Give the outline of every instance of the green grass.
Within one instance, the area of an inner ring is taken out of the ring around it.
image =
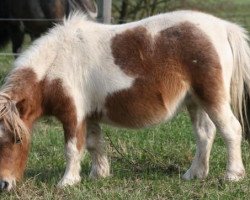
[[[24,180],[18,184],[16,189],[9,193],[4,193],[0,194],[0,199],[92,199],[200,199],[204,198],[209,199],[247,199],[250,194],[250,177],[238,183],[232,183],[224,182],[222,178],[226,165],[226,157],[225,146],[219,136],[217,138],[211,155],[210,175],[205,181],[195,180],[187,182],[181,179],[181,176],[190,165],[194,154],[195,144],[190,121],[186,113],[182,111],[172,122],[143,130],[134,131],[103,126],[107,144],[107,151],[110,159],[112,176],[108,178],[94,181],[89,179],[88,175],[90,168],[90,159],[87,153],[82,163],[82,182],[76,186],[67,188],[63,190],[56,188],[55,186],[63,174],[65,166],[63,140],[63,133],[61,125],[54,119],[42,119],[34,126],[32,147]],[[248,144],[244,141],[243,146],[243,155],[247,173],[250,172],[250,157]],[[2,78],[5,76],[8,70],[6,66],[10,64],[10,60],[6,59],[1,69]],[[115,150],[118,149],[120,153]]]
[[[8,194],[6,193],[1,194],[1,199],[112,199],[200,199],[204,198],[209,199],[247,199],[250,194],[250,178],[246,178],[242,181],[238,183],[229,183],[222,180],[226,162],[226,157],[225,146],[220,137],[217,137],[212,151],[209,177],[203,181],[199,180],[187,181],[182,180],[181,176],[190,165],[195,149],[194,139],[189,119],[184,111],[170,123],[142,130],[136,131],[112,128],[107,126],[103,126],[104,133],[111,138],[106,137],[107,145],[107,151],[110,159],[112,176],[108,178],[99,180],[89,180],[88,175],[90,168],[90,160],[87,153],[82,163],[82,182],[76,186],[67,188],[63,190],[54,187],[64,173],[65,162],[63,152],[63,132],[59,123],[55,120],[44,119],[39,121],[34,128],[32,147],[26,172],[25,179],[17,186],[16,190]],[[250,173],[250,157],[248,144],[244,141],[243,146],[243,156],[247,172]],[[116,152],[116,147],[120,153]],[[111,144],[110,139],[115,146]]]
[[[63,189],[59,189],[55,186],[62,176],[65,168],[63,132],[60,124],[55,119],[42,119],[34,126],[32,146],[24,180],[17,185],[16,189],[8,193],[0,193],[0,199],[20,199],[24,200],[29,199],[87,199],[108,199],[155,199],[249,199],[250,195],[250,178],[248,177],[237,183],[231,183],[223,181],[223,176],[226,166],[226,149],[224,143],[221,138],[217,136],[212,151],[210,163],[210,174],[206,180],[199,180],[185,181],[181,179],[181,175],[189,168],[195,151],[195,143],[189,118],[184,110],[169,123],[143,130],[138,130],[134,131],[103,126],[104,135],[105,134],[112,176],[108,178],[99,180],[91,180],[87,177],[90,171],[90,159],[87,153],[82,163],[82,179],[81,183],[75,186]],[[8,71],[13,59],[9,57],[0,57],[0,85],[3,81]],[[243,158],[247,174],[250,174],[250,153],[249,145],[244,141],[242,145],[243,154]],[[240,9],[235,9],[237,13],[247,13],[248,7]],[[237,2],[244,4],[250,4],[250,0],[241,0]],[[225,15],[224,11],[218,14]]]

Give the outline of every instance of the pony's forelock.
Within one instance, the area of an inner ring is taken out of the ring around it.
[[[13,134],[16,143],[18,139],[19,140],[21,141],[22,135],[26,135],[24,136],[27,137],[29,136],[29,130],[21,119],[19,115],[19,113],[14,101],[12,100],[11,99],[9,95],[5,93],[0,93],[0,120],[2,120],[4,128]]]

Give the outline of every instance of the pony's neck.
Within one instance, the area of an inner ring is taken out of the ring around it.
[[[6,94],[11,98],[11,100],[15,102],[21,118],[29,128],[31,128],[33,123],[37,118],[41,116],[43,112],[42,109],[42,82],[37,81],[37,79],[36,75],[32,69],[30,68],[24,68],[22,69],[14,69],[8,77],[6,82],[3,86],[2,90],[1,91]]]

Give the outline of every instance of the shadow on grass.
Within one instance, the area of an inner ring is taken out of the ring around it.
[[[144,160],[142,161],[138,160],[132,163],[129,163],[124,160],[120,158],[112,158],[112,162],[113,166],[111,166],[111,170],[116,178],[120,179],[129,178],[129,179],[138,178],[150,180],[155,178],[159,179],[164,178],[167,176],[170,177],[178,175],[184,172],[178,164],[174,164],[164,165],[161,163],[151,163],[150,161]],[[27,169],[25,173],[25,178],[27,179],[34,178],[35,182],[50,184],[56,184],[62,177],[64,173],[65,169],[65,164],[60,165],[62,166],[57,166],[53,168],[47,168],[43,167],[41,168]],[[84,179],[88,178],[90,171],[90,167],[89,163],[83,163],[82,168],[81,177]]]
[[[125,159],[121,158],[113,158],[112,160],[114,167],[115,171],[114,172],[118,174],[114,175],[120,178],[129,178],[133,177],[147,179],[155,179],[153,178],[161,179],[161,176],[164,180],[166,177],[178,176],[184,173],[184,169],[182,169],[183,167],[176,163],[180,162],[178,161],[173,161],[172,164],[167,164],[160,162],[153,162],[150,160],[137,160],[129,161]],[[111,168],[112,170],[112,165]]]
[[[55,181],[58,182],[62,176],[64,172],[64,167],[63,165],[61,166],[56,168],[52,168],[48,169],[43,168],[37,169],[39,168],[34,169],[30,169],[26,170],[25,174],[25,178],[27,179],[34,178],[36,182],[51,183],[51,184],[55,182]]]
[[[27,169],[25,172],[25,179],[34,179],[35,181],[36,182],[50,184],[55,184],[63,177],[66,167],[66,165],[65,164],[62,164],[58,165],[53,168],[54,167],[47,168],[42,166],[39,168],[40,167],[35,167],[32,169]],[[90,172],[90,167],[88,163],[84,163],[83,165],[82,163],[82,168],[81,175],[82,179],[86,179],[88,176]]]

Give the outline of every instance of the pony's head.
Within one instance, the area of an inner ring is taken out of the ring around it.
[[[25,167],[27,159],[28,150],[29,142],[29,131],[25,124],[22,120],[19,115],[19,111],[17,107],[17,103],[12,100],[8,95],[4,93],[0,93],[0,189],[4,189],[9,190],[15,185],[16,181],[22,177]]]

